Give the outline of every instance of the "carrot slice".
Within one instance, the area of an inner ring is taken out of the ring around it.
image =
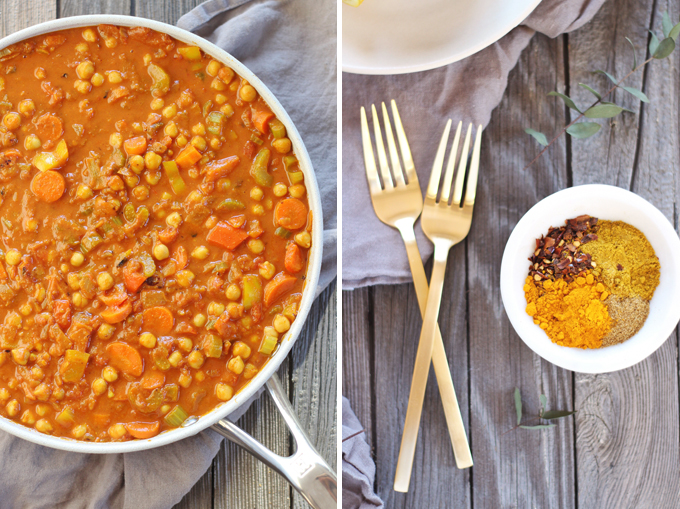
[[[177,156],[175,159],[175,163],[181,168],[185,169],[190,167],[197,163],[202,157],[202,154],[192,145],[187,145]]]
[[[268,124],[271,119],[274,118],[274,114],[271,112],[266,110],[262,111],[253,110],[252,115],[252,120],[256,128],[263,134],[268,134],[269,128]]]
[[[264,287],[264,303],[265,307],[268,307],[278,299],[285,293],[293,288],[297,280],[297,278],[288,275],[283,272],[280,272]]]
[[[140,384],[142,388],[151,390],[157,388],[162,387],[165,382],[165,375],[161,371],[155,370],[146,370]]]
[[[138,351],[126,343],[116,342],[107,345],[106,350],[109,356],[110,364],[112,366],[127,374],[138,377],[142,374],[143,368],[143,361]]]
[[[154,422],[131,422],[124,424],[125,427],[132,437],[139,439],[148,439],[153,437],[157,435],[160,431],[160,424],[159,420]]]
[[[45,113],[36,119],[34,122],[37,132],[36,133],[38,137],[42,140],[44,149],[49,150],[59,138],[60,139],[63,133],[63,124],[60,118],[55,115],[49,113]]]
[[[123,275],[125,286],[129,292],[136,293],[147,278],[145,277],[141,263],[128,263],[123,270]]]
[[[234,228],[226,222],[220,222],[207,234],[207,241],[212,244],[228,250],[233,250],[241,244],[249,236],[246,232],[242,230]]]
[[[39,200],[47,203],[51,203],[60,199],[65,190],[65,180],[62,175],[55,171],[49,170],[48,171],[40,172],[35,175],[31,182],[31,190]]]
[[[287,198],[278,203],[275,210],[275,219],[278,225],[289,230],[292,230],[300,228],[305,225],[307,218],[307,209],[304,203],[298,199],[294,198]]]
[[[128,297],[128,296],[124,289],[122,284],[118,284],[112,289],[105,293],[98,295],[99,300],[107,306],[117,306],[124,302]]]
[[[128,139],[124,142],[124,146],[125,150],[128,155],[141,155],[145,153],[147,146],[147,139],[143,136],[139,136],[132,138]]]
[[[143,315],[143,324],[146,329],[161,334],[167,334],[171,332],[174,322],[173,314],[167,307],[161,306],[157,306],[144,310]]]
[[[127,318],[131,314],[132,310],[131,302],[127,301],[119,306],[113,307],[108,307],[106,310],[102,311],[100,315],[104,321],[105,321],[109,324],[113,324],[121,322]]]
[[[295,243],[291,243],[286,247],[285,260],[285,267],[287,271],[293,274],[299,272],[303,269],[304,265],[304,260],[300,248]]]
[[[229,175],[240,163],[240,158],[237,156],[232,156],[222,159],[213,161],[206,165],[205,168],[206,172],[205,177],[206,182],[214,182]]]

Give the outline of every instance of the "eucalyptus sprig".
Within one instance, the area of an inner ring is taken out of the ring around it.
[[[575,411],[559,410],[546,410],[547,398],[544,394],[539,395],[540,408],[538,416],[531,417],[527,422],[532,423],[539,423],[537,424],[522,424],[522,403],[520,390],[516,386],[514,393],[514,402],[517,418],[517,425],[505,433],[507,433],[519,428],[533,430],[551,428],[557,425],[553,423],[547,424],[541,421],[550,421],[566,417],[575,413]]]
[[[605,75],[614,85],[608,90],[601,94],[588,85],[580,82],[579,85],[594,95],[597,99],[587,109],[581,110],[570,97],[559,92],[553,91],[548,93],[549,96],[559,97],[569,109],[576,110],[580,114],[566,126],[549,142],[544,133],[529,128],[524,131],[533,137],[544,147],[531,162],[525,166],[525,170],[529,167],[558,139],[565,133],[577,139],[584,139],[593,136],[601,129],[601,125],[595,122],[578,122],[584,117],[591,119],[613,118],[625,111],[635,113],[612,102],[603,101],[614,91],[619,88],[631,94],[643,102],[649,103],[649,98],[640,90],[633,87],[623,86],[622,83],[634,73],[638,71],[653,60],[659,60],[667,58],[675,50],[677,41],[680,34],[680,23],[673,25],[667,11],[662,18],[662,29],[664,37],[660,40],[653,30],[649,30],[650,36],[649,49],[649,57],[638,65],[635,46],[630,39],[626,37],[633,50],[633,69],[620,80],[603,70],[596,70],[591,73]]]

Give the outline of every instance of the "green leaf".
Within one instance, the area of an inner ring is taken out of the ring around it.
[[[601,95],[596,91],[589,86],[583,83],[579,83],[579,85],[589,91],[599,99],[601,99]]]
[[[567,107],[576,111],[581,112],[571,98],[559,92],[558,92],[553,91],[548,93],[549,96],[553,96],[560,97],[564,102]]]
[[[618,80],[610,74],[608,72],[601,70],[597,70],[592,72],[595,74],[601,74],[606,76],[612,83],[617,84],[618,82]]]
[[[650,55],[654,55],[660,43],[656,35],[650,30],[651,37],[649,45],[649,51]]]
[[[668,11],[665,11],[662,17],[662,29],[665,37],[669,37],[670,32],[673,27]]]
[[[677,42],[678,37],[680,34],[680,23],[679,23],[673,27],[668,36],[672,39]]]
[[[542,133],[531,128],[527,128],[526,127],[525,132],[535,138],[538,142],[540,144],[543,146],[547,146],[548,145],[548,141],[546,136]]]
[[[541,417],[545,409],[547,403],[547,399],[545,395],[543,394],[542,393],[539,397],[540,405],[540,411]]]
[[[611,118],[616,116],[622,112],[624,108],[615,104],[611,103],[602,103],[594,106],[585,111],[584,115],[588,118]]]
[[[572,125],[566,130],[568,134],[578,139],[583,139],[591,137],[599,131],[601,127],[599,124],[591,122],[581,122]]]
[[[633,65],[633,69],[636,69],[637,67],[636,52],[636,48],[632,41],[627,37],[624,38],[630,43],[630,44],[633,50],[633,61],[634,59]]]
[[[522,408],[521,395],[520,391],[516,386],[514,393],[514,398],[515,406],[517,417],[517,425],[519,425],[521,421],[522,413]]]
[[[537,425],[529,426],[523,425],[519,426],[520,428],[525,429],[531,430],[542,429],[551,428],[556,426],[556,424],[540,424],[542,425]]]
[[[674,51],[675,47],[675,40],[669,37],[662,40],[659,44],[656,50],[653,54],[654,59],[663,59],[667,57]]]
[[[632,87],[622,86],[621,88],[626,91],[633,95],[642,101],[646,103],[649,103],[649,98],[640,90]]]
[[[575,413],[574,411],[567,411],[551,410],[543,413],[542,418],[546,420],[548,420],[557,419],[569,416]]]

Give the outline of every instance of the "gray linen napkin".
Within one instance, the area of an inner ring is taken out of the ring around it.
[[[334,0],[325,0],[322,8],[317,0],[278,1],[274,0],[244,1],[213,0],[199,6],[179,20],[178,25],[210,40],[235,56],[260,77],[282,103],[300,131],[312,159],[321,190],[324,210],[324,255],[319,293],[334,279],[336,272],[336,104],[336,6]],[[220,446],[221,438],[216,432],[206,431],[183,441],[148,451],[118,455],[89,455],[65,452],[42,447],[0,431],[0,508],[115,508],[140,509],[167,508],[180,501],[209,467]],[[228,418],[235,421],[246,411],[253,399]]]
[[[447,119],[485,125],[489,122],[492,110],[500,103],[507,84],[507,76],[536,31],[552,37],[577,29],[591,19],[605,0],[543,0],[536,10],[519,26],[495,44],[464,60],[438,69],[410,74],[386,76],[366,76],[343,73],[342,126],[343,240],[342,276],[344,290],[377,284],[393,284],[411,281],[411,275],[405,251],[398,231],[380,222],[373,211],[366,181],[361,142],[359,109],[391,99],[396,100],[413,155],[423,191],[427,183],[433,158]],[[418,223],[416,227],[417,241],[424,261],[432,255],[432,245],[422,232]]]

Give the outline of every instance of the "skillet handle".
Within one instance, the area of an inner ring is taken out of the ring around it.
[[[335,509],[337,505],[337,480],[334,472],[311,444],[298,419],[276,373],[265,383],[269,393],[283,417],[296,443],[296,452],[291,456],[283,457],[271,451],[228,419],[222,419],[212,426],[213,430],[240,446],[284,477],[305,499],[313,509]]]

